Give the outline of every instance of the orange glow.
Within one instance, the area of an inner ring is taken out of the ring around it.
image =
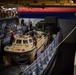
[[[18,10],[18,12],[75,12],[76,10],[76,8],[63,7],[56,7],[44,8],[45,9],[41,8],[31,8],[33,9],[24,7],[19,7]]]

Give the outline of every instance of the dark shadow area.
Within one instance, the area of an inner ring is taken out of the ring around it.
[[[49,70],[49,73],[46,75],[51,75],[49,74],[54,75],[73,75],[74,65],[74,58],[75,54],[76,44],[74,43],[62,43],[59,48],[59,52],[57,60],[52,72],[51,74]]]

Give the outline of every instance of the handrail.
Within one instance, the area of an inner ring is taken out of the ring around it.
[[[74,31],[76,29],[76,25],[64,39],[59,42],[58,45],[54,48],[56,50]],[[48,69],[46,69],[46,72],[41,75],[46,75],[47,72],[49,68]],[[60,37],[62,36],[59,33]],[[49,67],[50,65],[48,66]],[[59,38],[58,38],[59,39]],[[56,58],[55,58],[56,59]],[[55,61],[55,60],[54,60]],[[51,66],[52,67],[52,66]],[[51,70],[50,71],[51,71]],[[51,73],[51,72],[50,72]]]
[[[16,75],[41,75],[44,71],[48,65],[50,61],[51,62],[54,60],[52,59],[56,59],[54,57],[56,54],[57,50],[56,46],[57,48],[57,46],[61,41],[61,34],[60,36],[61,32],[60,30],[57,34],[57,35],[53,40],[51,43],[52,44],[49,44],[48,48],[33,62],[30,66],[27,67],[29,68],[23,68],[25,69],[21,68],[21,71],[17,73],[14,74]],[[19,74],[19,73],[20,73],[21,74]]]
[[[56,52],[58,47],[60,46],[72,33],[76,29],[76,26],[72,30],[63,40],[59,40],[62,39],[61,37],[61,32],[58,32],[56,38],[55,37],[51,44],[48,47],[28,68],[23,71],[22,75],[33,75],[34,74],[34,75],[41,75],[45,69],[46,67],[44,69],[43,66],[45,66],[46,65],[47,66],[49,62],[51,62],[53,57],[55,55]],[[39,72],[36,71],[39,70]],[[41,73],[41,70],[42,70],[42,73]],[[38,69],[36,70],[36,69]],[[49,59],[50,58],[50,59]],[[40,70],[39,70],[40,69]]]
[[[44,71],[46,67],[44,69],[43,67],[48,65],[49,61],[50,62],[54,55],[56,51],[56,48],[55,48],[57,45],[61,40],[60,41],[57,39],[60,39],[60,32],[58,32],[56,37],[55,40],[54,38],[52,42],[44,52],[31,64],[28,68],[24,69],[21,75],[33,75],[34,72],[34,75],[41,75],[42,73],[40,71],[44,72],[42,71]],[[39,70],[39,71],[38,73],[37,70]]]
[[[23,69],[22,67],[21,70],[20,74],[19,73],[15,73],[15,75],[38,75],[42,75],[42,74],[45,70],[49,63],[50,61],[50,64],[53,60],[54,59],[56,59],[54,57],[57,53],[57,48],[70,36],[76,28],[76,25],[67,36],[62,40],[62,36],[61,33],[62,35],[61,30],[57,33],[57,35],[53,40],[51,44],[49,44],[48,48],[33,62],[29,67],[28,65],[28,68]],[[55,61],[56,60],[54,60],[54,61]],[[51,69],[52,69],[52,68],[51,67]]]

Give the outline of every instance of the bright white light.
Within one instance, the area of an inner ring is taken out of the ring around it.
[[[17,9],[15,8],[11,8],[15,10]]]
[[[72,0],[70,3],[74,3]]]
[[[1,8],[4,9],[6,8]]]
[[[4,7],[5,6],[1,6],[2,10]]]
[[[13,10],[10,8],[8,8],[8,10]]]

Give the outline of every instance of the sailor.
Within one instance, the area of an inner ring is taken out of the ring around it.
[[[32,22],[28,23],[30,24],[30,31],[32,28]]]
[[[11,29],[10,34],[10,43],[12,46],[12,42],[14,41],[14,33]]]
[[[24,19],[21,20],[21,25],[24,26]]]
[[[34,47],[35,46],[37,46],[37,41],[36,36],[33,36]]]
[[[6,22],[4,21],[2,25],[2,32],[4,35],[5,38],[6,34]]]

